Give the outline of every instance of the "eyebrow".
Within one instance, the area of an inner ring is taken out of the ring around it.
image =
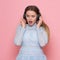
[[[25,14],[28,15],[29,17],[29,14]],[[34,16],[36,15],[31,15]]]

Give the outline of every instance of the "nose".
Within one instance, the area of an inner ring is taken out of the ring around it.
[[[33,18],[29,17],[29,21],[30,20]]]

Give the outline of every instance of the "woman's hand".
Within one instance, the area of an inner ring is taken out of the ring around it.
[[[43,19],[41,15],[37,24],[37,28],[39,28],[42,23]]]
[[[20,19],[20,24],[21,24],[24,29],[26,25],[26,23],[25,19]]]

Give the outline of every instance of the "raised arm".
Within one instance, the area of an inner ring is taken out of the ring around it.
[[[16,30],[16,34],[14,40],[14,44],[18,46],[20,46],[22,44],[22,40],[25,29],[26,28],[24,28],[20,25],[19,24]]]
[[[41,47],[45,46],[48,42],[48,35],[44,28],[42,27],[38,28],[37,29],[38,35],[39,43]]]

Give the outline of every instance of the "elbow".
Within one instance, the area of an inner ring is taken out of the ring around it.
[[[14,45],[19,46],[21,46],[21,43],[16,40],[14,40]]]
[[[43,47],[47,45],[48,43],[48,39],[40,41],[40,46]]]
[[[41,43],[40,46],[43,47],[47,45],[47,43]]]

